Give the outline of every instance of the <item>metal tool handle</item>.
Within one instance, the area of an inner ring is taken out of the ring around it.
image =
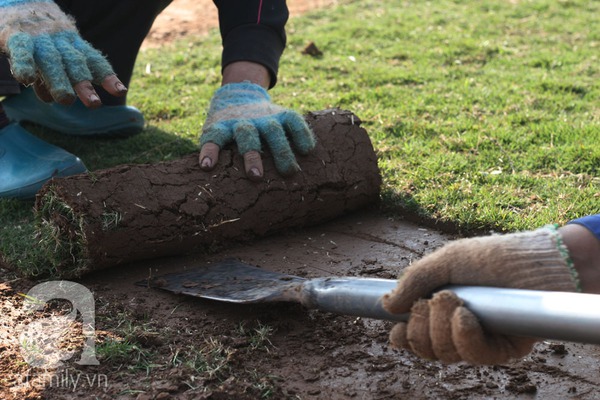
[[[579,342],[594,344],[600,344],[600,295],[482,287],[450,286],[445,288],[454,291],[489,331],[502,334]],[[407,321],[408,314],[397,315],[389,313],[383,309],[381,299],[383,295],[392,291],[398,285],[396,280],[364,278],[318,278],[309,280],[303,285],[302,304],[307,307],[341,314],[395,321]]]

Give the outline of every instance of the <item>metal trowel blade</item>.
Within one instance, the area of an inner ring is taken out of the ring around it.
[[[144,280],[136,283],[139,286],[158,288],[178,294],[182,294],[201,298],[243,304],[247,304],[284,301],[297,301],[297,293],[301,290],[302,284],[307,280],[299,277],[265,270],[242,262],[236,259],[227,259],[220,262],[183,272],[168,274]]]

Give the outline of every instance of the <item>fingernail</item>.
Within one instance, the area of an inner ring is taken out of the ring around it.
[[[209,157],[205,157],[202,161],[201,166],[203,168],[211,168],[212,166],[212,161]]]
[[[88,98],[91,103],[96,103],[100,102],[100,100],[99,96],[98,96],[94,94],[93,94],[88,97],[90,98]]]
[[[120,92],[126,92],[128,90],[124,85],[123,83],[119,82],[118,81],[115,85],[116,89]]]
[[[263,177],[262,176],[259,170],[255,167],[254,167],[249,170],[249,175],[252,177],[259,178]]]

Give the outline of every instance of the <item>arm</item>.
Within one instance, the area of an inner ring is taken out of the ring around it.
[[[243,0],[227,1],[215,0],[219,13],[221,34],[223,39],[223,77],[222,86],[213,97],[201,138],[200,165],[203,170],[210,171],[217,164],[221,147],[234,141],[244,158],[246,174],[251,180],[261,180],[264,172],[261,155],[261,146],[263,142],[269,146],[277,169],[281,174],[288,175],[300,170],[287,137],[289,136],[297,153],[306,154],[315,147],[315,138],[303,118],[294,112],[272,104],[266,89],[273,87],[277,80],[278,63],[286,42],[284,27],[288,17],[288,11],[284,0]]]
[[[227,68],[230,64],[241,61],[249,62],[261,65],[268,71],[270,79],[267,88],[271,88],[276,85],[279,61],[286,45],[285,25],[288,19],[289,14],[285,0],[213,0],[218,9],[220,29],[223,44],[222,65],[224,76]]]
[[[574,265],[578,273],[581,284],[581,288],[583,292],[600,294],[600,214],[577,219],[559,229],[559,231],[568,250]]]
[[[248,61],[236,61],[226,66],[223,70],[222,84],[223,86],[230,83],[238,83],[248,81],[257,84],[266,89],[270,88],[271,76],[267,68],[260,64]]]

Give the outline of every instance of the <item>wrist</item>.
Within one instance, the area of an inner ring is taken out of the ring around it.
[[[246,81],[256,84],[266,89],[268,89],[270,85],[270,74],[266,67],[257,63],[246,61],[237,61],[229,64],[223,69],[222,86],[231,83],[238,83]]]
[[[582,291],[589,293],[600,293],[600,242],[593,233],[583,226],[575,224],[570,224],[560,228],[558,231],[564,244],[568,250],[575,269],[579,276]]]

